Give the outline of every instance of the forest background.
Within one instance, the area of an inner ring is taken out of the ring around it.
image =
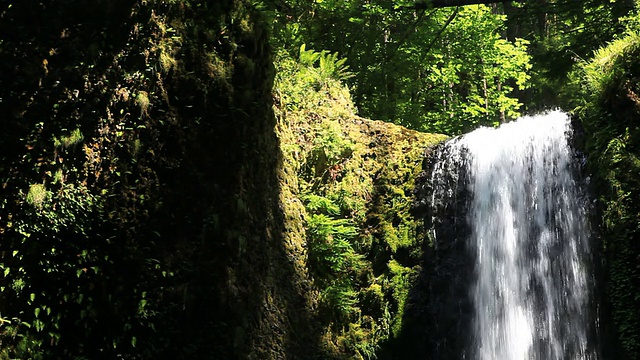
[[[417,130],[456,135],[482,125],[492,126],[525,112],[534,112],[563,105],[570,96],[568,75],[574,66],[587,61],[597,49],[623,34],[634,6],[634,1],[547,1],[502,2],[468,6],[450,6],[466,2],[435,2],[436,6],[408,1],[360,1],[323,0],[319,1],[275,1],[274,22],[274,43],[280,55],[296,57],[301,46],[318,51],[325,51],[345,60],[350,72],[345,79],[352,91],[355,104],[361,116],[397,123]]]

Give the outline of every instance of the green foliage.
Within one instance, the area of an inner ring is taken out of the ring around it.
[[[59,241],[57,237],[64,233],[70,237],[87,235],[94,224],[93,216],[101,216],[99,200],[89,193],[88,189],[70,184],[62,184],[54,191],[48,190],[44,184],[30,185],[29,191],[25,198],[26,209],[24,214],[8,225],[8,232],[13,239],[14,230],[19,236],[20,242],[14,245],[11,258],[5,258],[0,267],[4,272],[2,292],[6,299],[23,303],[19,317],[12,318],[2,335],[8,346],[5,355],[36,359],[43,356],[43,343],[57,344],[61,336],[63,315],[58,301],[66,301],[71,297],[85,295],[79,288],[79,293],[72,294],[60,288],[51,289],[37,286],[39,279],[43,276],[55,284],[66,287],[69,283],[64,284],[65,280],[75,284],[76,275],[75,270],[86,269],[86,250],[69,258],[65,252],[78,244],[69,245]],[[94,264],[93,271],[98,272],[98,267]],[[32,261],[37,257],[37,262]]]
[[[0,318],[0,338],[4,339],[8,343],[0,349],[0,360],[24,359],[35,360],[41,360],[45,359],[42,349],[42,341],[35,336],[25,335],[27,331],[23,330],[30,327],[30,324],[22,322],[17,318],[9,319]]]
[[[334,319],[333,326],[337,326],[341,323],[348,323],[349,316],[357,314],[359,309],[357,307],[358,302],[357,297],[358,293],[354,290],[352,285],[343,281],[338,281],[337,283],[328,285],[322,289],[320,297],[320,303],[321,309],[320,316],[327,316],[332,319]]]
[[[325,50],[318,52],[311,50],[306,50],[306,44],[303,44],[300,48],[299,62],[302,65],[309,68],[317,68],[320,78],[332,78],[336,80],[346,80],[354,75],[348,71],[348,66],[344,64],[347,62],[347,58],[339,58],[337,52],[332,54]]]
[[[309,258],[311,269],[322,278],[341,277],[339,276],[347,275],[350,270],[358,268],[360,258],[355,252],[351,243],[353,239],[357,234],[357,230],[353,224],[349,219],[334,219],[322,214],[312,214],[308,220],[309,242]]]
[[[313,142],[312,154],[314,152],[314,159],[311,161],[315,161],[319,158],[324,158],[327,165],[332,166],[337,164],[347,159],[351,156],[353,149],[353,145],[351,141],[343,137],[342,131],[340,125],[336,122],[323,122]]]
[[[51,192],[47,191],[46,187],[42,184],[32,184],[29,188],[26,198],[26,202],[31,205],[35,207],[41,207],[44,202],[48,200],[51,196]]]
[[[401,313],[411,285],[411,276],[415,274],[414,270],[404,266],[392,259],[388,264],[388,266],[390,273],[390,287],[392,290],[392,297],[396,300]],[[392,329],[394,336],[399,336],[402,324],[400,315],[394,323]]]
[[[627,66],[632,59],[628,58],[632,54],[636,54],[640,45],[640,34],[632,31],[628,33],[625,37],[615,40],[605,47],[598,49],[595,53],[593,59],[582,68],[584,80],[584,84],[587,86],[584,90],[592,94],[591,96],[605,96],[615,90],[616,87],[620,85],[619,82],[628,70]]]
[[[623,21],[633,6],[633,0],[621,0],[604,3],[597,0],[590,0],[578,2],[559,0],[539,1],[541,0],[511,3],[505,9],[508,16],[507,27],[512,36],[521,36],[531,42],[530,53],[532,57],[531,86],[523,95],[526,100],[528,109],[534,111],[557,106],[565,106],[573,97],[572,89],[567,89],[567,75],[574,67],[590,57],[594,50],[614,39],[624,31]]]
[[[103,216],[101,200],[92,194],[86,187],[58,182],[50,191],[44,183],[31,185],[27,194],[24,198],[25,210],[8,225],[10,234],[17,233],[19,241],[13,244],[11,257],[5,257],[0,265],[0,269],[4,271],[4,279],[1,288],[4,298],[22,309],[20,316],[14,318],[9,322],[3,320],[6,326],[1,335],[8,345],[4,355],[13,357],[37,359],[43,356],[43,343],[57,344],[61,336],[63,316],[64,311],[59,304],[74,298],[81,302],[86,293],[82,288],[69,292],[68,286],[75,283],[87,270],[97,275],[100,270],[98,263],[94,262],[95,253],[91,254],[78,243],[61,241],[60,237],[75,238],[86,236],[97,223],[94,218]],[[37,285],[44,280],[52,283],[44,286]],[[88,309],[92,309],[90,296]],[[93,266],[87,265],[93,262]]]
[[[390,121],[421,130],[441,132],[454,135],[481,125],[491,126],[517,116],[525,105],[529,112],[566,104],[572,92],[567,87],[567,75],[572,67],[590,56],[595,49],[620,36],[626,26],[637,26],[637,17],[630,16],[635,0],[619,0],[606,3],[596,0],[578,2],[565,0],[540,0],[440,9],[409,10],[413,1],[372,0],[365,3],[356,0],[311,2],[296,0],[278,1],[274,24],[274,41],[281,48],[291,51],[303,45],[342,54],[354,75],[349,81],[354,91],[354,100],[360,115]]]
[[[136,97],[136,102],[140,107],[141,113],[144,114],[148,114],[148,110],[150,105],[150,101],[148,95],[146,91],[139,91]]]
[[[531,66],[526,41],[519,39],[513,42],[502,39],[498,31],[506,17],[493,14],[488,7],[480,6],[476,8],[471,7],[461,10],[445,30],[444,38],[433,47],[433,53],[425,56],[424,68],[419,76],[425,81],[412,84],[412,92],[422,94],[417,103],[422,104],[418,109],[414,106],[398,114],[399,119],[411,119],[419,116],[420,120],[413,124],[406,123],[420,129],[450,134],[459,134],[470,130],[480,125],[497,126],[500,122],[517,117],[521,105],[512,93],[516,88],[520,90],[525,88],[529,77],[528,72]],[[473,46],[465,45],[472,42]]]
[[[335,181],[339,175],[342,164],[353,154],[354,146],[350,140],[343,137],[342,130],[339,124],[335,121],[327,121],[321,123],[314,139],[309,158],[307,159],[306,164],[310,171],[312,176],[321,180],[328,177]]]
[[[54,146],[57,147],[68,148],[76,145],[83,141],[84,137],[80,129],[76,128],[68,135],[64,135],[59,138],[54,137]]]
[[[640,1],[635,0],[635,5],[633,10],[629,12],[627,16],[621,18],[620,20],[625,26],[628,31],[633,31],[637,32],[640,31]]]
[[[101,207],[100,200],[85,187],[68,184],[63,184],[54,192],[47,190],[43,184],[35,184],[30,187],[25,201],[34,207],[26,213],[30,216],[28,221],[19,223],[17,227],[22,234],[28,237],[31,233],[58,232],[68,229],[80,234],[86,234],[89,229],[91,218]]]
[[[276,83],[279,84],[276,91],[281,97],[280,101],[288,111],[305,111],[327,117],[346,117],[353,114],[354,109],[348,89],[341,85],[340,79],[345,69],[335,62],[342,63],[336,57],[325,52],[316,52],[306,49],[302,45],[299,58],[304,58],[307,65],[303,65],[300,61],[290,57],[284,52],[279,53],[276,59],[277,68],[276,77]],[[321,65],[319,59],[325,59]]]
[[[335,204],[330,200],[322,196],[311,193],[303,196],[302,200],[305,201],[305,207],[309,213],[314,214],[322,214],[331,215],[335,216],[340,214],[341,210],[339,206]]]

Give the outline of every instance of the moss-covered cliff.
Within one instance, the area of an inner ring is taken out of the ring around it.
[[[640,192],[640,73],[640,37],[635,29],[597,52],[593,60],[582,68],[577,74],[581,86],[580,93],[576,94],[577,114],[584,126],[588,166],[593,176],[592,188],[597,200],[597,215],[594,229],[598,229],[599,247],[594,251],[599,257],[603,271],[601,285],[603,304],[603,343],[605,355],[609,358],[640,359],[640,311],[638,305],[640,298]]]

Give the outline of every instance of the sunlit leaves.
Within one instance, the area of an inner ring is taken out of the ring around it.
[[[526,52],[527,44],[524,40],[508,41],[503,38],[505,16],[497,14],[486,6],[471,6],[458,9],[443,9],[423,11],[407,10],[401,4],[387,0],[361,1],[328,1],[299,8],[303,12],[298,22],[282,19],[277,29],[296,26],[296,34],[290,38],[276,37],[278,43],[288,46],[306,43],[315,48],[339,53],[345,57],[355,76],[350,80],[353,84],[354,96],[360,115],[394,122],[417,129],[456,134],[481,125],[491,125],[518,115],[520,104],[515,98],[514,90],[524,88],[529,77],[530,59]]]
[[[427,90],[419,92],[423,106],[400,118],[409,119],[417,117],[422,120],[417,123],[408,122],[407,125],[416,126],[424,130],[436,131],[452,134],[458,134],[481,125],[493,125],[503,120],[517,116],[520,105],[512,93],[513,87],[524,88],[528,79],[529,57],[526,52],[526,41],[520,40],[513,43],[501,38],[499,31],[503,21],[503,16],[492,14],[489,8],[485,6],[463,8],[444,32],[441,39],[433,49],[433,54],[426,54],[424,81],[413,86],[423,86]]]

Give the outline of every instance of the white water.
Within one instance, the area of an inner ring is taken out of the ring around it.
[[[534,117],[525,117],[496,129],[482,128],[448,143],[433,173],[434,197],[452,197],[452,189],[438,189],[438,179],[454,173],[459,166],[464,166],[469,195],[467,220],[470,228],[468,247],[475,259],[473,281],[469,296],[474,309],[470,343],[466,352],[468,358],[485,360],[560,359],[598,359],[589,335],[594,323],[591,315],[589,296],[592,278],[587,269],[589,255],[586,213],[581,201],[582,195],[573,176],[572,168],[573,154],[567,142],[567,136],[571,131],[567,115],[557,111]]]

